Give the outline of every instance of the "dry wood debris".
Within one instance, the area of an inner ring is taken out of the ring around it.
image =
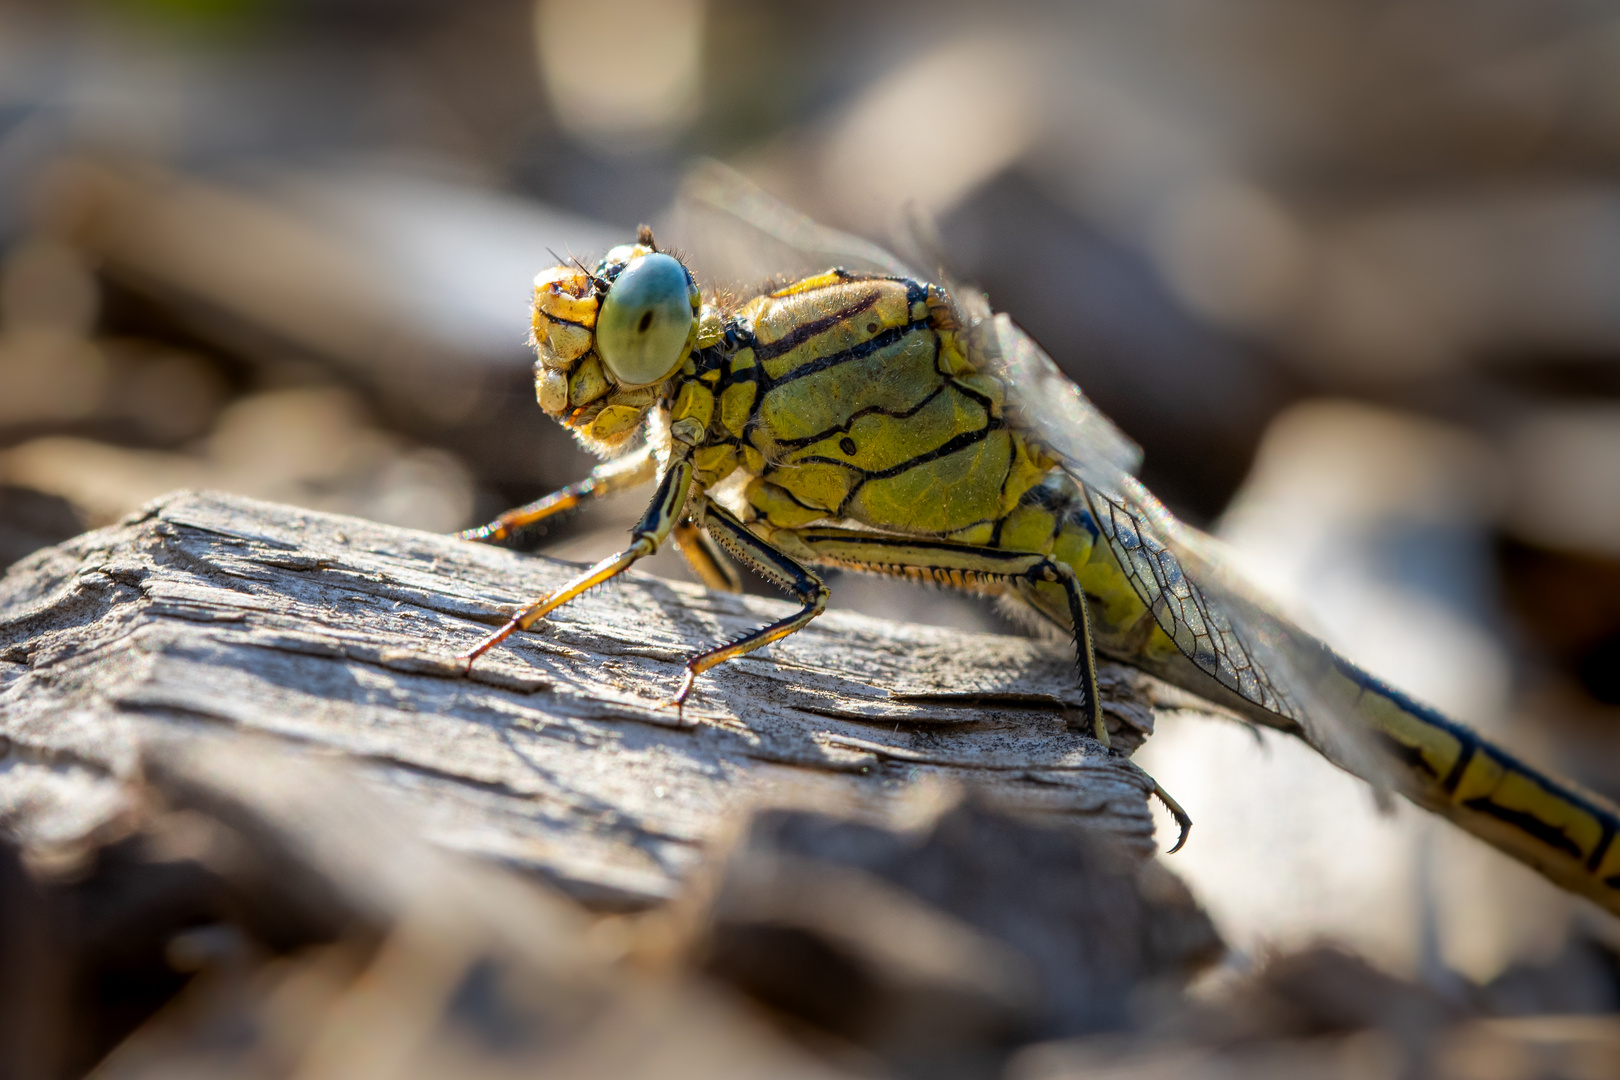
[[[558,584],[571,566],[422,533],[217,494],[179,494],[159,500],[122,523],[34,555],[11,570],[0,589],[0,731],[11,743],[11,766],[0,778],[0,803],[25,848],[66,845],[118,817],[145,742],[209,730],[255,735],[346,759],[444,846],[533,872],[595,907],[640,908],[672,895],[722,821],[740,806],[761,802],[882,809],[919,784],[943,781],[984,789],[1005,805],[1057,814],[1112,834],[1141,856],[1154,848],[1145,780],[1129,763],[1065,728],[1077,700],[1063,649],[1017,638],[967,634],[831,612],[791,639],[707,675],[681,719],[663,705],[691,651],[778,616],[784,606],[635,575],[587,596],[480,661],[469,678],[450,660],[518,602]],[[1107,713],[1119,745],[1130,749],[1152,728],[1154,684],[1128,669],[1104,667]]]

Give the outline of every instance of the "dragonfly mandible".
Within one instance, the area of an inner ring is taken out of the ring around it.
[[[583,501],[653,482],[654,497],[626,547],[524,609],[459,657],[470,667],[482,653],[673,540],[707,586],[736,590],[738,562],[797,599],[798,610],[747,635],[692,655],[671,701],[679,706],[704,671],[794,633],[823,611],[830,595],[817,566],[883,574],[998,596],[1072,636],[1086,731],[1107,745],[1095,675],[1097,655],[1128,663],[1259,723],[1299,737],[1342,767],[1451,820],[1568,889],[1620,914],[1620,807],[1534,767],[1353,665],[1285,618],[1237,577],[1216,541],[1179,522],[1133,475],[1141,453],[1006,315],[993,312],[982,295],[913,269],[875,245],[818,225],[721,166],[710,165],[689,179],[684,202],[709,225],[803,269],[833,267],[744,296],[704,296],[688,265],[660,247],[650,229],[593,264],[563,263],[537,276],[532,320],[539,405],[607,461],[580,482],[461,535],[468,540],[497,542]],[[1186,841],[1187,817],[1155,783],[1152,788],[1175,812]]]

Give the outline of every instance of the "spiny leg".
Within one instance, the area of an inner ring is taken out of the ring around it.
[[[1069,590],[1069,601],[1076,632],[1076,646],[1080,665],[1089,665],[1088,701],[1095,701],[1096,671],[1088,614],[1082,592],[1076,587]],[[1193,823],[1190,816],[1153,776],[1129,758],[1122,758],[1151,784],[1151,794],[1158,798],[1175,819],[1179,829],[1178,841],[1166,852],[1173,855],[1185,845]],[[1108,746],[1108,739],[1104,730],[1099,739]],[[1100,729],[1100,701],[1099,710],[1094,722]]]
[[[1102,717],[1095,649],[1089,617],[1089,611],[1083,593],[1071,568],[1062,562],[1048,559],[1048,565],[1035,568],[1034,573],[1045,577],[1050,582],[1055,575],[1064,587],[1073,625],[1073,642],[1089,720],[1096,738],[1106,746],[1111,744]],[[1029,580],[1039,580],[1034,575]]]
[[[608,496],[651,481],[656,475],[657,465],[650,446],[598,466],[584,479],[523,506],[505,512],[491,522],[458,533],[460,539],[487,543],[504,541],[519,531],[533,526],[550,517],[574,509],[586,500]]]
[[[1084,595],[1070,566],[1039,552],[1020,552],[940,540],[872,534],[856,530],[828,527],[773,531],[773,539],[780,537],[783,546],[809,560],[860,571],[907,577],[962,589],[1019,582],[1060,585],[1066,593],[1074,629],[1077,672],[1081,686],[1088,725],[1095,738],[1106,746],[1111,743],[1102,717],[1094,649]]]
[[[456,659],[465,662],[468,672],[476,658],[517,630],[526,630],[542,617],[591,588],[607,581],[626,570],[638,560],[653,553],[669,534],[682,515],[693,472],[689,457],[681,457],[671,462],[659,484],[653,500],[642,520],[631,532],[632,544],[616,555],[600,561],[553,593],[540,599],[511,617],[506,624]]]
[[[1154,777],[1133,760],[1126,758],[1125,761],[1150,784],[1152,797],[1157,797],[1175,819],[1179,830],[1178,841],[1165,853],[1173,854],[1179,851],[1186,843],[1193,823],[1191,817]]]
[[[673,531],[672,536],[679,550],[693,570],[707,588],[735,593],[742,592],[742,583],[735,566],[716,545],[715,541],[688,516]]]
[[[734,516],[713,502],[704,500],[701,506],[704,525],[712,537],[736,559],[791,595],[801,603],[801,609],[792,615],[751,632],[725,645],[696,654],[687,661],[682,681],[672,701],[679,709],[688,696],[697,677],[714,666],[785,637],[801,628],[824,610],[830,594],[822,580],[805,566],[752,533]]]

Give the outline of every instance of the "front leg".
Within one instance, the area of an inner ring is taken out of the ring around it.
[[[649,446],[598,466],[586,478],[523,506],[506,511],[490,522],[457,533],[459,539],[487,543],[501,543],[533,528],[550,518],[572,511],[587,501],[610,496],[651,481],[656,477],[656,461]],[[711,589],[741,592],[741,583],[734,569],[727,564],[701,529],[687,519],[675,527],[673,536],[678,548],[704,584]]]
[[[698,675],[719,664],[785,637],[801,628],[825,609],[830,592],[819,577],[809,569],[749,531],[743,523],[719,505],[705,498],[699,504],[705,529],[730,555],[800,601],[801,609],[792,615],[751,632],[725,645],[699,653],[688,660],[682,681],[672,702],[679,708],[687,698]]]
[[[642,520],[632,531],[632,544],[623,551],[596,564],[569,582],[558,591],[540,599],[511,617],[505,625],[456,658],[465,662],[468,672],[476,658],[518,630],[527,630],[542,617],[591,588],[607,581],[621,573],[640,559],[655,552],[682,516],[693,473],[689,454],[684,454],[671,461],[660,482],[652,502]]]
[[[477,542],[498,543],[535,526],[550,517],[572,510],[588,500],[612,495],[650,481],[655,477],[657,465],[650,447],[644,448],[598,466],[585,479],[523,506],[505,512],[491,522],[460,532],[458,538]]]

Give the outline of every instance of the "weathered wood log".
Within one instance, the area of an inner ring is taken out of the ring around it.
[[[40,851],[77,842],[117,818],[139,773],[144,744],[202,731],[268,738],[343,758],[441,845],[541,875],[596,908],[638,908],[671,896],[728,814],[749,803],[831,806],[881,813],[923,784],[966,784],[1007,805],[1060,815],[1112,834],[1142,857],[1154,848],[1146,778],[1125,759],[1066,729],[1078,698],[1065,648],[1024,639],[891,623],[834,611],[784,642],[706,674],[681,718],[665,706],[685,657],[701,646],[780,616],[785,606],[633,574],[578,601],[480,660],[469,677],[451,657],[505,618],[509,606],[558,585],[572,565],[398,528],[218,494],[175,493],[126,520],[25,558],[0,583],[0,731],[10,742],[11,767],[0,773],[0,807],[17,842]],[[1182,705],[1154,681],[1127,668],[1103,665],[1104,708],[1118,746],[1131,750],[1152,728],[1155,710]]]

